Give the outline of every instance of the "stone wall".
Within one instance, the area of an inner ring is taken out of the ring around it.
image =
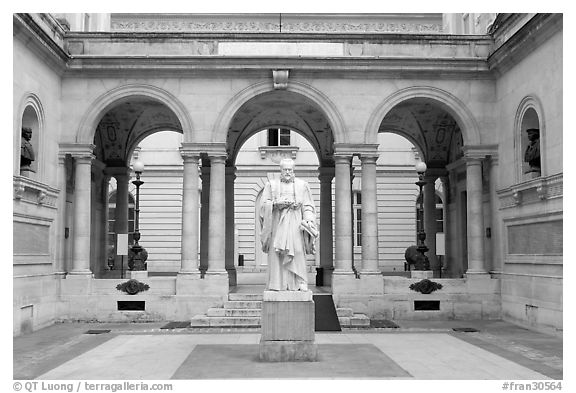
[[[57,160],[60,111],[60,79],[57,69],[40,54],[35,46],[23,41],[25,37],[15,32],[13,51],[13,150],[13,243],[13,334],[18,335],[52,324],[58,312],[59,276],[54,275],[58,247],[63,240],[63,233],[58,232],[58,198],[63,198],[57,183]],[[35,171],[24,176],[19,172],[21,131],[24,110],[33,107],[37,125],[32,140],[36,158]]]
[[[554,332],[562,331],[562,310],[563,262],[562,249],[563,237],[562,226],[563,194],[562,179],[563,175],[562,74],[562,30],[553,34],[540,46],[534,48],[523,58],[510,57],[516,64],[497,79],[498,103],[499,113],[498,118],[499,128],[507,132],[499,132],[499,179],[498,192],[503,240],[502,248],[504,265],[502,271],[502,312],[505,319],[532,328]],[[541,131],[541,148],[542,176],[528,177],[522,171],[523,152],[518,148],[522,130],[513,126],[521,124],[519,112],[524,102],[530,102],[538,115]]]

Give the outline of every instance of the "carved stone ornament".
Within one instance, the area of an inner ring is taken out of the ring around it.
[[[134,279],[131,279],[123,283],[117,285],[116,288],[118,290],[126,293],[130,295],[134,295],[140,292],[146,291],[150,288],[148,284],[146,284]]]
[[[442,285],[438,283],[431,281],[427,279],[424,279],[416,283],[411,284],[409,288],[414,291],[421,292],[419,293],[425,294],[429,294],[433,292],[442,288]]]
[[[18,182],[14,184],[14,199],[18,199],[18,200],[22,198],[24,194],[25,190],[25,188],[24,184]]]
[[[289,71],[287,70],[274,70],[272,71],[273,75],[274,89],[277,89],[282,90],[287,89],[288,85]]]

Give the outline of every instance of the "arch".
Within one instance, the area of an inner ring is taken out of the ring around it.
[[[543,106],[541,102],[536,95],[528,95],[522,99],[515,114],[514,123],[514,155],[516,164],[515,177],[516,182],[520,182],[522,179],[522,165],[524,158],[524,153],[522,147],[522,129],[523,121],[527,112],[530,110],[534,110],[537,116],[540,132],[540,146],[541,176],[545,175],[545,170],[546,166],[545,162],[546,131]]]
[[[395,92],[388,96],[376,109],[370,117],[365,130],[365,143],[376,143],[376,138],[380,125],[387,114],[397,105],[404,101],[415,98],[427,98],[436,102],[453,117],[458,123],[462,131],[463,138],[466,145],[475,145],[480,144],[480,136],[479,127],[476,120],[473,115],[463,102],[450,93],[438,88],[429,86],[413,86]]]
[[[76,143],[91,144],[93,141],[97,126],[104,113],[110,109],[120,100],[128,97],[137,96],[142,96],[153,99],[162,103],[168,107],[176,116],[181,124],[184,135],[190,137],[194,128],[188,112],[183,104],[174,96],[170,93],[160,88],[151,85],[139,84],[131,84],[117,87],[101,95],[90,105],[90,109],[85,113],[80,123],[76,139]]]
[[[212,142],[226,142],[227,131],[234,116],[241,106],[253,98],[264,93],[273,92],[274,88],[269,81],[264,81],[248,86],[233,97],[229,101],[219,115],[214,127]],[[333,133],[335,143],[344,143],[348,142],[348,137],[345,131],[344,123],[342,118],[336,107],[326,95],[311,86],[301,82],[294,81],[290,81],[286,90],[292,92],[299,94],[308,98],[317,104],[327,118]]]
[[[20,164],[20,152],[19,154],[21,139],[21,128],[25,126],[24,121],[25,114],[29,108],[34,112],[36,121],[37,130],[33,130],[33,144],[35,155],[35,166],[37,173],[37,178],[42,178],[42,172],[44,167],[41,163],[43,156],[44,136],[45,112],[41,100],[38,95],[32,92],[28,92],[23,97],[20,103],[17,114],[17,119],[14,123],[16,126],[14,138],[14,151],[17,152],[14,156],[14,169],[19,172]]]

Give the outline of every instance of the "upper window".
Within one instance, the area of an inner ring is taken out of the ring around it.
[[[268,146],[291,146],[291,133],[289,129],[279,128],[275,128],[271,129],[268,129]]]

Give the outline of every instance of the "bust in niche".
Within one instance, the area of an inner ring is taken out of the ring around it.
[[[524,161],[529,164],[529,168],[525,173],[534,173],[539,175],[541,171],[540,152],[539,129],[531,128],[526,130],[528,137],[529,143],[526,149],[524,157]]]
[[[32,162],[35,160],[35,156],[33,147],[30,141],[32,137],[32,129],[29,127],[22,127],[22,130],[21,137],[22,135],[21,146],[20,173],[24,176],[27,176],[29,172],[35,172],[31,167]]]

